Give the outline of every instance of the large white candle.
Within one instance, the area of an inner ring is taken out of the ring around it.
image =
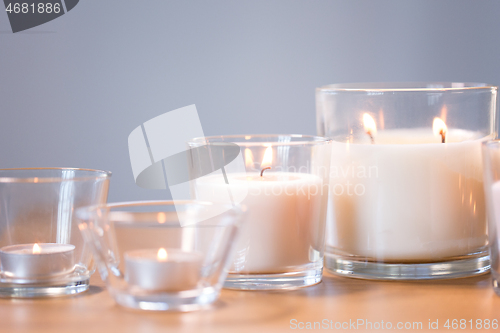
[[[491,183],[492,203],[492,211],[494,215],[494,220],[492,224],[496,226],[497,232],[500,230],[500,181],[497,181],[492,184]]]
[[[195,187],[196,198],[202,200],[213,200],[227,196],[227,193],[240,193],[248,189],[248,196],[240,203],[247,208],[247,217],[240,233],[236,248],[236,258],[230,270],[243,274],[254,274],[279,273],[293,270],[294,266],[303,265],[318,260],[323,244],[321,237],[324,233],[320,228],[322,200],[327,197],[327,190],[322,188],[323,183],[320,177],[311,174],[284,172],[273,172],[272,168],[261,173],[227,174],[228,185],[222,176],[211,176],[197,179]],[[263,161],[262,168],[267,164]]]
[[[0,249],[0,264],[2,273],[6,276],[12,278],[37,279],[46,278],[69,273],[74,270],[74,252],[75,246],[70,244],[44,243],[36,244],[22,244],[6,246]]]
[[[379,130],[372,143],[368,135],[358,144],[333,142],[331,185],[333,215],[330,219],[327,244],[341,252],[384,261],[431,261],[468,254],[487,244],[481,160],[481,140],[478,133],[456,129],[435,133],[430,128],[422,129]]]
[[[491,195],[491,207],[489,207],[490,214],[493,214],[488,216],[491,220],[489,222],[490,255],[491,263],[491,271],[494,280],[499,280],[500,274],[500,255],[499,248],[500,244],[499,240],[500,222],[500,181],[497,181],[490,185],[491,187],[490,191]]]
[[[149,291],[165,291],[172,292],[195,289],[200,279],[203,257],[203,253],[192,251],[184,251],[177,249],[144,249],[128,251],[124,254],[125,262],[125,277],[127,282],[132,286],[136,286]]]

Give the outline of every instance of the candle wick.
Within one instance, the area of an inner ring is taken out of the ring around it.
[[[267,168],[263,168],[261,171],[260,176],[263,177],[263,174],[265,170],[271,169],[271,167],[265,167]]]
[[[375,144],[374,138],[371,132],[372,131],[367,131],[367,133],[369,136],[371,140],[371,143],[374,144]]]
[[[442,130],[441,129],[440,134],[442,139],[442,143],[445,143],[446,133]]]

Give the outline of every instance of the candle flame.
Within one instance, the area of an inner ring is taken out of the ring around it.
[[[261,168],[270,167],[272,163],[273,152],[271,146],[270,146],[266,148],[263,159],[261,164]]]
[[[254,158],[252,152],[249,148],[245,148],[244,153],[245,164],[247,168],[253,168],[254,166]]]
[[[162,261],[166,261],[168,256],[167,257],[167,252],[164,248],[160,248],[158,251],[157,256],[158,260]]]
[[[167,218],[165,213],[163,212],[159,212],[157,215],[157,219],[160,224],[162,224],[166,222]]]
[[[363,124],[365,132],[369,135],[372,142],[373,144],[374,142],[374,135],[376,135],[377,131],[377,127],[375,122],[372,116],[371,117],[368,113],[364,113],[363,116]]]
[[[441,136],[443,144],[445,141],[447,131],[447,127],[445,123],[441,118],[437,117],[435,117],[433,121],[433,131],[435,135],[437,135]]]
[[[40,247],[36,242],[33,247],[32,252],[34,254],[39,254],[41,253],[41,249]]]

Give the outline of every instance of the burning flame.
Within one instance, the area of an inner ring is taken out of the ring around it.
[[[364,128],[366,132],[373,135],[377,133],[377,128],[374,120],[368,113],[364,113],[363,116],[363,122]]]
[[[254,166],[254,158],[252,152],[249,148],[245,148],[244,153],[245,164],[247,168],[253,168]]]
[[[166,222],[167,218],[165,213],[163,212],[159,212],[157,216],[157,219],[160,224],[162,224]]]
[[[32,252],[34,254],[39,254],[41,253],[41,249],[40,247],[36,242],[33,247]]]
[[[374,142],[374,135],[376,135],[377,131],[376,123],[375,122],[373,118],[368,113],[364,113],[363,116],[363,124],[365,132],[369,135],[372,142],[373,144]]]
[[[270,167],[272,163],[273,152],[271,146],[270,146],[266,148],[263,159],[261,164],[261,168]]]
[[[164,248],[160,248],[158,251],[157,256],[158,260],[162,261],[166,261],[168,256],[167,257],[167,252]]]
[[[442,143],[446,142],[445,141],[447,131],[447,127],[444,121],[438,117],[435,117],[433,121],[433,131],[435,135],[440,135],[442,139]]]

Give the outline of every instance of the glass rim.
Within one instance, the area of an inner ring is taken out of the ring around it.
[[[500,139],[491,139],[493,140],[489,140],[482,142],[482,147],[484,148],[488,148],[492,146],[500,146]]]
[[[96,169],[76,168],[62,167],[42,167],[38,168],[8,168],[0,169],[0,183],[54,183],[66,181],[82,181],[98,179],[108,179],[111,177],[112,173],[109,171],[100,170]],[[90,172],[96,174],[93,176],[88,175],[82,176],[77,176],[68,179],[60,177],[43,176],[35,177],[31,176],[27,177],[8,177],[2,176],[2,173],[10,171],[43,171],[65,171]]]
[[[431,81],[427,82],[370,82],[348,83],[329,84],[316,88],[316,92],[440,92],[453,91],[486,90],[498,91],[498,87],[490,84],[469,82],[434,82]]]
[[[293,134],[243,134],[239,135],[224,135],[200,137],[194,138],[188,141],[188,145],[192,146],[197,145],[204,145],[223,142],[229,142],[234,143],[240,146],[262,146],[266,147],[271,146],[282,146],[305,145],[314,145],[327,144],[332,142],[332,139],[328,137],[317,136],[313,135]],[[300,140],[287,142],[271,141],[250,141],[255,138],[259,139],[270,138],[277,139],[281,137],[300,138],[304,140]],[[204,140],[211,140],[215,140],[212,142],[207,142]]]
[[[75,212],[76,217],[82,220],[86,220],[92,216],[99,215],[101,210],[106,210],[110,213],[116,213],[122,215],[129,215],[129,216],[141,214],[158,213],[163,211],[138,212],[122,210],[111,210],[118,208],[143,207],[152,206],[166,206],[174,208],[168,211],[166,210],[162,212],[177,212],[175,208],[179,205],[185,206],[190,205],[196,205],[202,207],[209,207],[214,206],[229,208],[219,215],[230,213],[240,217],[245,213],[246,209],[245,205],[235,204],[236,205],[197,200],[180,200],[176,201],[170,200],[146,200],[142,201],[132,201],[109,203],[77,208]],[[133,222],[128,221],[126,222],[132,224],[137,223],[144,223],[139,221]],[[164,223],[163,226],[168,226],[172,223]],[[189,226],[195,227],[198,225],[194,224],[195,225],[186,225]],[[237,223],[236,219],[232,223],[233,224]],[[181,227],[183,226],[176,225],[176,227]]]

